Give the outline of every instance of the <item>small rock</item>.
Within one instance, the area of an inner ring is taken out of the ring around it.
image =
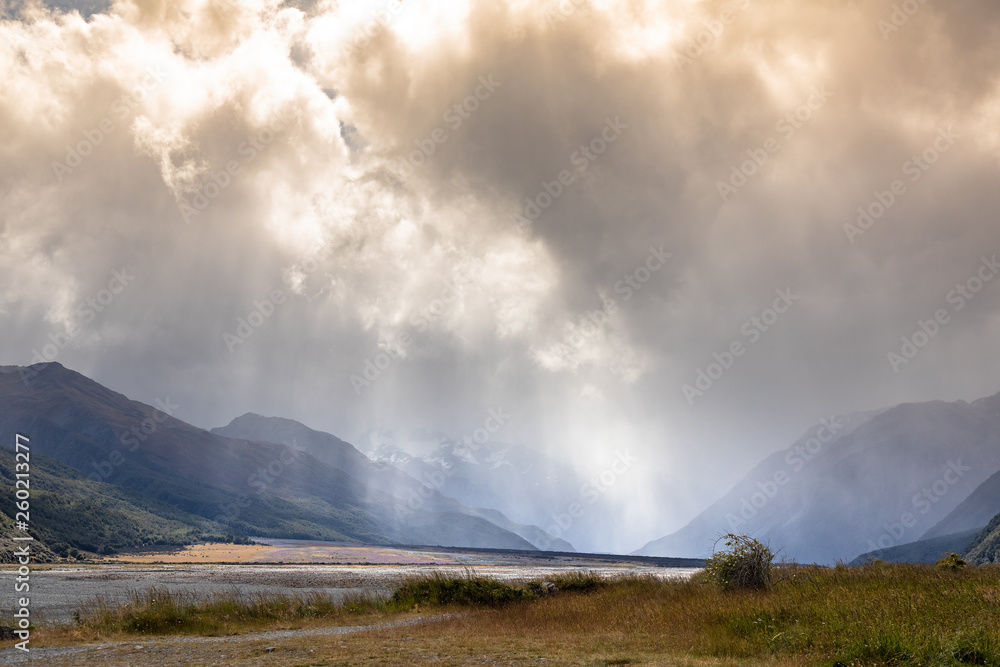
[[[265,649],[265,652],[268,653],[274,652],[276,650],[275,647],[269,647]]]

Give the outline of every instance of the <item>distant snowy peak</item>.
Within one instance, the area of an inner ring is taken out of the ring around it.
[[[368,458],[374,461],[395,464],[402,464],[407,463],[413,459],[411,455],[404,451],[398,448],[388,444],[382,444],[363,452]]]
[[[512,452],[518,452],[517,459],[528,459],[524,469],[533,465],[534,454],[526,456],[520,455],[520,447],[504,443],[489,442],[480,444],[472,440],[454,440],[441,434],[420,434],[415,437],[399,437],[388,431],[373,431],[363,438],[359,449],[372,460],[400,465],[418,460],[440,469],[450,469],[457,465],[476,466],[491,470],[506,466],[522,469],[511,458]]]

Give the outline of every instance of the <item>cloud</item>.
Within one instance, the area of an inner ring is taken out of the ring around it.
[[[628,523],[609,536],[607,548],[634,547],[686,518],[692,502],[655,489],[660,473],[702,480],[706,502],[763,455],[785,445],[822,415],[908,400],[978,396],[996,391],[991,356],[1000,291],[987,291],[901,374],[885,358],[986,255],[1000,251],[1000,233],[989,217],[997,208],[998,9],[986,0],[923,6],[885,38],[878,21],[892,19],[893,3],[663,1],[315,3],[122,0],[92,16],[11,4],[0,28],[0,64],[7,77],[0,93],[0,269],[8,278],[0,295],[4,363],[23,363],[75,327],[57,359],[137,398],[187,394],[190,422],[212,427],[248,410],[294,417],[349,438],[373,428],[427,427],[461,434],[499,404],[515,415],[504,436],[601,468],[619,433],[660,471],[636,482]],[[741,327],[787,287],[802,295],[802,303],[767,330],[693,408],[680,389],[744,334]],[[843,228],[897,179],[907,192],[852,245]],[[224,340],[276,288],[288,300],[231,354]],[[949,127],[960,137],[915,181],[903,166]],[[360,394],[349,378],[406,336],[413,342]],[[661,245],[674,256],[626,299],[622,283]],[[124,266],[136,279],[92,318],[86,306]],[[718,188],[763,150],[768,158],[726,199]],[[598,325],[588,318],[611,299],[618,308]]]

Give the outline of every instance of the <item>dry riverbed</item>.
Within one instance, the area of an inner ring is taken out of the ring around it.
[[[388,594],[401,582],[416,575],[439,573],[449,576],[463,576],[468,572],[505,581],[544,579],[558,573],[584,569],[606,576],[629,574],[650,574],[663,578],[687,577],[696,570],[689,568],[663,568],[632,562],[617,563],[595,557],[570,555],[557,557],[499,553],[460,552],[350,545],[290,540],[272,540],[256,545],[203,544],[134,555],[120,555],[95,564],[40,565],[33,567],[30,598],[33,623],[70,623],[73,613],[99,596],[110,602],[125,602],[131,592],[155,588],[202,598],[218,594],[256,595],[325,593],[336,597],[360,593]],[[0,566],[0,590],[14,591],[15,566]]]
[[[278,595],[307,596],[318,592],[337,599],[356,594],[389,595],[399,584],[415,576],[438,574],[450,577],[483,576],[513,583],[547,579],[561,573],[585,570],[606,578],[624,575],[651,575],[661,579],[685,579],[698,570],[691,568],[658,567],[642,562],[617,562],[611,557],[436,551],[432,549],[373,547],[310,542],[270,540],[266,544],[250,545],[204,544],[141,554],[121,555],[95,563],[40,565],[32,567],[30,596],[33,625],[40,627],[73,623],[74,612],[84,609],[99,597],[112,604],[124,604],[134,593],[155,589],[198,598],[225,595],[247,597]],[[101,642],[75,646],[40,646],[33,642],[30,655],[10,648],[13,642],[0,644],[0,665],[40,661],[52,665],[165,665],[292,664],[329,664],[342,645],[369,642],[385,633],[399,634],[402,642],[410,625],[449,623],[454,615],[416,614],[358,620],[353,627],[309,627],[228,637],[178,637]],[[14,590],[15,567],[0,565],[0,590]],[[379,658],[388,657],[379,647],[375,649]]]

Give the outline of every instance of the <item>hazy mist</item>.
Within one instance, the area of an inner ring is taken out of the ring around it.
[[[360,446],[375,429],[404,435],[429,432],[529,446],[593,476],[609,469],[624,449],[637,461],[601,494],[595,515],[610,518],[582,543],[594,548],[629,551],[686,523],[767,455],[789,446],[826,416],[920,400],[971,400],[1000,391],[997,369],[1000,211],[1000,4],[984,0],[941,3],[823,0],[475,2],[278,2],[271,0],[121,0],[88,18],[32,3],[0,3],[0,300],[0,364],[55,360],[139,401],[171,397],[178,418],[209,429],[249,411],[295,419]]]

